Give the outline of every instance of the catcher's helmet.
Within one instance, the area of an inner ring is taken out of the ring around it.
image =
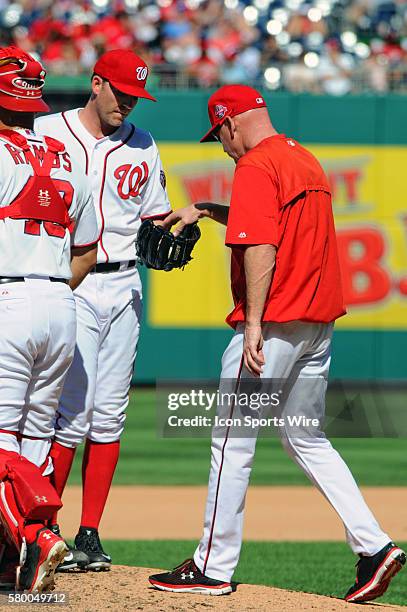
[[[24,112],[33,112],[48,111],[50,107],[42,100],[42,89],[44,85],[46,72],[41,63],[25,52],[14,46],[0,48],[0,107],[10,110]]]

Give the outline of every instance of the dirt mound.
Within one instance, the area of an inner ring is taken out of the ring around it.
[[[57,578],[57,593],[66,592],[69,597],[69,605],[62,606],[62,611],[87,612],[104,611],[141,610],[151,612],[207,612],[212,610],[241,612],[258,611],[278,612],[308,610],[326,612],[356,611],[358,607],[338,599],[262,586],[240,585],[232,595],[213,597],[199,595],[181,594],[160,592],[148,586],[147,578],[149,574],[158,571],[144,568],[114,566],[111,572],[91,573],[59,574]],[[407,607],[393,606],[378,603],[363,605],[363,612],[407,611]],[[40,606],[24,605],[22,609],[26,611],[38,612]],[[0,605],[1,610],[10,610],[9,606]]]

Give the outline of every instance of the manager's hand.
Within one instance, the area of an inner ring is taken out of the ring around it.
[[[250,324],[246,323],[245,326],[244,337],[243,354],[244,364],[248,371],[255,376],[259,377],[262,373],[265,360],[263,349],[264,340],[262,334],[262,329],[261,324]]]
[[[205,216],[204,211],[197,209],[194,204],[176,210],[171,213],[163,220],[162,225],[165,229],[169,230],[173,225],[178,224],[176,228],[172,232],[174,236],[178,236],[186,225],[191,225],[197,222]]]

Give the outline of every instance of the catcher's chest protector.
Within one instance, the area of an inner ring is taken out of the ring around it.
[[[43,154],[42,165],[38,158],[32,152],[26,139],[23,135],[12,130],[0,131],[0,138],[8,141],[12,147],[17,148],[17,155],[24,158],[31,166],[34,172],[20,193],[10,205],[0,208],[0,219],[10,218],[17,219],[32,219],[54,223],[68,228],[71,223],[66,205],[50,175],[57,154],[65,149],[63,144],[51,138],[45,137],[47,149]]]

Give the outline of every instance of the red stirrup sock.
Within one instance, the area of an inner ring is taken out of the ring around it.
[[[120,441],[109,443],[97,443],[88,439],[86,443],[82,466],[83,493],[81,526],[84,526],[98,529],[99,525],[107,499],[115,470],[119,456],[120,445]]]
[[[53,462],[54,470],[50,477],[50,481],[56,490],[59,496],[61,497],[66,485],[70,472],[76,451],[76,447],[67,447],[55,441],[52,444],[50,452]],[[49,523],[53,524],[57,523],[57,513],[55,513]]]

